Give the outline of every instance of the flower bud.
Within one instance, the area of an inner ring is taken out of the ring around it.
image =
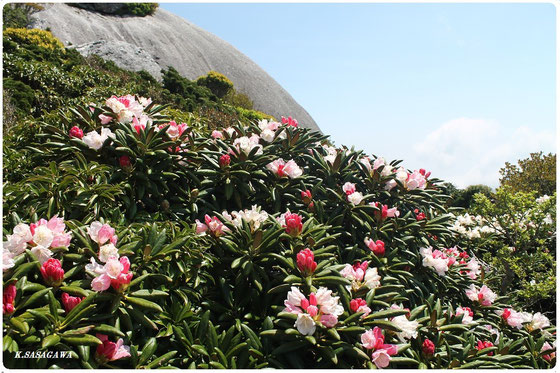
[[[423,353],[427,356],[433,356],[435,351],[435,347],[434,343],[430,340],[429,339],[425,339],[422,345],[422,349]]]
[[[303,226],[302,221],[302,217],[297,214],[293,213],[287,213],[284,217],[285,221],[285,225],[284,227],[289,235],[293,237],[297,237],[302,232]]]
[[[71,296],[67,293],[62,293],[61,299],[64,307],[67,313],[69,312],[81,302],[86,297],[75,297]]]
[[[10,284],[4,289],[3,296],[3,314],[12,314],[15,310],[13,305],[17,292],[16,288],[14,284]]]
[[[219,160],[219,164],[221,168],[224,168],[230,165],[231,161],[231,157],[227,154],[223,154],[225,155],[220,156]]]
[[[80,139],[82,139],[83,135],[83,130],[76,126],[73,126],[70,130],[69,132],[69,136],[72,137]]]
[[[303,274],[307,276],[311,274],[316,270],[317,264],[314,260],[314,254],[310,249],[306,248],[306,249],[300,251],[297,255],[297,265],[299,269]]]
[[[57,259],[51,258],[44,262],[40,269],[42,276],[44,280],[49,286],[53,286],[58,287],[62,283],[64,275],[64,270],[62,269],[61,262]]]
[[[119,163],[121,167],[121,168],[125,169],[130,167],[131,165],[131,161],[128,155],[122,155],[119,159]]]
[[[301,191],[301,194],[302,200],[304,204],[308,205],[311,203],[312,197],[311,191],[307,190],[303,191]]]

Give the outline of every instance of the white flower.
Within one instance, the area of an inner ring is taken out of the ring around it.
[[[320,305],[320,309],[321,313],[326,314],[331,314],[335,316],[340,316],[344,312],[344,308],[339,304],[339,297],[332,297],[332,291],[324,287],[320,287],[316,293],[317,304]]]
[[[90,260],[90,264],[86,265],[85,269],[90,272],[92,272],[96,274],[97,275],[103,274],[105,270],[104,271],[104,266],[97,263],[93,257],[91,257]]]
[[[256,155],[263,154],[263,149],[261,145],[259,145],[259,141],[260,137],[257,135],[253,135],[250,137],[244,136],[234,140],[233,144],[239,151],[244,153],[248,156],[254,148],[258,148]]]
[[[382,276],[378,275],[377,268],[373,267],[374,268],[368,268],[364,276],[364,283],[367,288],[372,289],[379,287],[381,285],[380,281]]]
[[[35,228],[35,231],[33,237],[33,242],[38,245],[46,248],[50,247],[51,244],[54,238],[54,235],[52,231],[45,225],[40,225]]]
[[[38,245],[31,249],[31,253],[35,256],[40,263],[41,265],[45,262],[52,257],[53,253],[52,251],[45,247]]]
[[[404,184],[406,181],[408,177],[408,173],[402,166],[397,169],[395,178],[399,181]]]
[[[355,192],[347,196],[349,202],[355,206],[360,204],[363,199],[363,194],[359,192]]]
[[[474,257],[467,263],[466,267],[469,271],[469,276],[472,280],[476,279],[479,274],[480,276],[481,271],[479,263],[475,257]]]
[[[3,250],[2,266],[2,270],[5,271],[15,266],[14,259],[13,261],[14,254],[7,250]]]
[[[545,194],[544,196],[543,194],[543,196],[536,199],[536,202],[539,204],[543,203],[549,200],[550,198],[551,197]]]
[[[104,263],[108,261],[110,257],[112,257],[119,258],[118,249],[111,243],[105,245],[100,247],[99,256],[98,256],[100,261]]]
[[[455,312],[457,316],[459,315],[463,315],[462,321],[463,322],[461,323],[466,325],[474,323],[473,318],[470,314],[468,310],[466,308],[458,307],[457,307],[456,312]]]
[[[418,334],[417,330],[420,324],[416,321],[409,321],[406,317],[406,315],[401,315],[394,318],[390,321],[401,329],[402,331],[396,334],[400,341],[404,343],[406,339],[416,338]]]
[[[305,298],[305,297],[297,287],[292,286],[290,291],[288,293],[286,302],[293,306],[298,307],[302,306],[301,305],[301,301],[307,298]]]
[[[533,315],[532,314],[531,322],[529,326],[531,330],[537,329],[541,329],[546,328],[550,326],[550,322],[548,318],[539,312],[538,312]]]
[[[423,262],[422,263],[424,267],[430,267],[434,269],[439,276],[445,276],[445,272],[447,272],[449,268],[448,267],[448,260],[441,258],[434,258],[432,252],[432,248],[421,248],[420,253],[423,258]]]
[[[96,131],[92,131],[86,134],[81,140],[92,149],[99,150],[103,145],[105,141],[109,138],[114,138],[114,135],[109,128],[101,128],[101,134],[97,133]]]
[[[107,260],[107,261],[104,267],[104,273],[108,275],[111,279],[116,279],[121,272],[122,272],[124,268],[122,263],[116,258],[112,257]]]
[[[261,132],[260,136],[262,139],[269,143],[273,141],[275,136],[275,132],[269,129],[265,129]]]
[[[315,333],[316,327],[315,321],[313,319],[309,314],[305,313],[299,313],[297,317],[297,319],[294,325],[297,329],[302,335],[311,335]]]

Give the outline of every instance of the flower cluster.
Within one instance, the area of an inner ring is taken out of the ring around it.
[[[379,327],[375,327],[373,330],[369,330],[361,335],[361,342],[363,347],[369,351],[371,350],[372,354],[372,360],[377,368],[384,368],[388,366],[392,356],[398,354],[398,349],[396,345],[389,344],[385,344],[385,337]]]
[[[115,135],[109,128],[101,128],[100,133],[94,130],[88,133],[82,137],[82,141],[90,148],[94,150],[100,150],[108,138],[114,139]]]
[[[155,127],[159,130],[160,130],[168,126],[169,126],[167,130],[166,131],[167,134],[171,140],[177,140],[184,132],[188,127],[189,126],[185,123],[178,124],[174,121],[170,121],[170,122],[166,124],[162,124],[157,127]]]
[[[225,226],[223,222],[219,220],[216,216],[212,217],[205,215],[205,223],[201,223],[198,219],[195,220],[196,224],[196,234],[204,234],[207,232],[214,237],[219,237],[229,232],[231,230]]]
[[[263,146],[258,143],[260,139],[259,135],[254,134],[249,137],[245,136],[234,139],[233,146],[237,151],[238,153],[242,153],[248,156],[256,147],[255,155],[263,154]],[[231,155],[236,153],[230,149],[230,150]]]
[[[347,182],[343,185],[342,189],[346,195],[348,202],[355,206],[359,205],[362,202],[363,198],[363,194],[359,192],[356,191],[356,187],[354,183]]]
[[[539,312],[533,314],[526,312],[518,312],[510,308],[506,308],[502,310],[497,310],[496,313],[510,326],[515,328],[520,329],[525,325],[530,332],[537,329],[542,329],[550,326],[550,320],[544,315]]]
[[[283,214],[277,219],[279,223],[286,231],[286,233],[293,237],[296,237],[300,235],[303,229],[302,217],[298,214],[288,211]]]
[[[87,232],[92,241],[99,245],[98,259],[103,265],[98,263],[93,256],[90,260],[90,264],[86,265],[86,270],[90,272],[95,276],[91,284],[92,289],[96,291],[104,291],[111,287],[118,291],[125,290],[134,275],[129,272],[130,266],[130,260],[126,257],[119,257],[118,250],[115,245],[118,239],[114,229],[107,224],[103,224],[99,221],[95,221],[87,228]]]
[[[353,282],[352,283],[351,288],[349,285],[349,289],[356,291],[362,289],[360,288],[365,287],[369,289],[373,289],[379,287],[381,283],[381,277],[378,273],[377,268],[368,268],[368,261],[363,261],[362,263],[356,262],[353,266],[347,263],[344,268],[340,271],[341,276]]]
[[[60,247],[68,247],[71,239],[71,233],[65,231],[66,227],[63,219],[55,215],[49,221],[42,219],[29,225],[24,223],[20,223],[14,227],[12,235],[7,235],[7,240],[3,244],[3,269],[4,271],[14,266],[14,258],[24,252],[27,248],[31,248],[31,252],[41,264],[45,263],[53,254],[52,249]]]
[[[343,307],[339,304],[339,297],[332,297],[332,291],[324,287],[320,287],[316,293],[311,293],[308,300],[297,287],[291,287],[291,291],[288,293],[287,298],[284,303],[286,307],[283,311],[298,315],[294,325],[301,334],[306,335],[312,335],[315,331],[318,323],[328,328],[334,327],[338,323],[338,318],[344,311]]]
[[[402,167],[400,167],[392,172],[396,173],[395,174],[395,178],[387,182],[385,186],[385,190],[391,190],[398,185],[398,181],[408,190],[425,189],[427,185],[427,180],[431,173],[424,170],[425,169],[416,170],[410,173]]]
[[[242,226],[243,219],[250,227],[252,232],[254,232],[260,228],[263,223],[267,220],[269,216],[266,211],[261,211],[261,207],[254,204],[250,210],[246,209],[242,211],[232,211],[231,214],[226,211],[222,212],[223,217],[230,222],[236,227],[238,228]]]
[[[290,179],[294,179],[299,177],[303,174],[303,170],[297,165],[295,161],[291,160],[287,162],[280,158],[266,165],[267,169],[277,176],[278,178],[289,177]]]
[[[285,131],[282,131],[277,135],[276,134],[281,124],[277,122],[273,121],[268,121],[267,119],[263,119],[258,122],[258,126],[261,130],[260,137],[265,141],[269,143],[273,141],[276,136],[281,139],[285,139],[287,136]]]
[[[392,174],[392,169],[390,165],[386,162],[384,158],[380,157],[375,159],[372,166],[369,157],[363,157],[360,161],[366,168],[369,172],[372,177],[376,171],[380,176],[384,177],[388,176]]]
[[[363,312],[362,318],[364,318],[365,317],[371,313],[371,309],[367,306],[367,302],[361,298],[355,298],[350,301],[350,310],[354,313]]]
[[[388,205],[382,205],[381,203],[377,202],[372,202],[368,204],[375,207],[380,211],[375,211],[374,215],[377,220],[381,222],[385,220],[387,218],[395,217],[399,217],[400,216],[400,212],[398,211],[396,207],[389,208]]]
[[[462,324],[468,325],[474,323],[473,318],[474,314],[470,307],[457,307],[455,313],[456,317],[461,315],[463,316],[461,320]]]
[[[418,321],[408,319],[410,312],[408,314],[396,316],[389,320],[402,330],[396,333],[397,338],[402,342],[404,342],[408,339],[415,338],[419,335],[417,331],[420,325]],[[397,309],[399,310],[403,309],[409,311],[409,310],[395,304],[393,304],[389,309]]]
[[[483,306],[489,306],[496,300],[497,296],[492,290],[485,285],[479,288],[472,283],[469,288],[465,292],[467,297],[471,300],[478,303]]]
[[[364,242],[369,249],[377,256],[383,256],[385,253],[385,244],[383,241],[379,240],[374,241],[374,240],[368,237],[364,238]]]
[[[432,268],[439,275],[443,277],[452,265],[465,265],[465,269],[460,272],[465,273],[472,279],[476,279],[481,272],[479,263],[477,259],[473,257],[469,262],[465,261],[470,257],[466,252],[460,251],[457,247],[449,248],[445,248],[440,250],[430,247],[426,248],[422,248],[419,250],[423,259],[422,266]]]
[[[298,127],[298,121],[290,116],[287,118],[286,119],[283,115],[281,118],[282,124],[284,124],[288,126],[297,127]]]
[[[115,118],[119,123],[126,124],[132,124],[138,133],[140,130],[145,128],[147,123],[151,123],[151,119],[144,113],[144,109],[152,102],[150,98],[139,97],[138,101],[134,95],[126,95],[121,97],[113,96],[106,100],[105,105],[109,107],[115,116]],[[102,124],[108,124],[114,119],[113,116],[108,116],[100,113],[99,118]]]
[[[455,221],[451,229],[452,230],[465,237],[470,240],[478,238],[485,237],[493,233],[495,233],[495,229],[486,224],[485,220],[482,216],[478,215],[477,216],[466,213],[462,215],[457,216]]]
[[[96,334],[96,337],[103,343],[97,346],[96,353],[96,358],[99,362],[104,363],[108,361],[114,361],[126,357],[130,357],[130,347],[124,345],[124,341],[119,338],[117,342],[113,342],[109,341],[108,336],[101,334]]]

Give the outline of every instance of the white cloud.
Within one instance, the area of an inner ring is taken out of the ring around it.
[[[555,130],[538,131],[526,126],[519,127],[513,130],[506,128],[495,121],[486,119],[459,118],[448,121],[419,141],[413,148],[414,154],[413,158],[415,164],[422,164],[424,168],[432,171],[432,175],[450,182],[461,188],[474,184],[485,184],[496,188],[499,183],[499,169],[503,167],[507,161],[512,162],[528,157],[529,153],[538,151],[555,152]]]

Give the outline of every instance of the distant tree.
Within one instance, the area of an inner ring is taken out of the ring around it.
[[[467,209],[471,207],[474,201],[474,196],[479,193],[480,193],[489,198],[491,198],[493,194],[492,188],[488,186],[480,184],[475,185],[471,185],[464,189],[457,189],[453,191],[451,195],[453,199],[449,206],[456,207],[462,207]]]
[[[224,75],[218,72],[214,71],[210,71],[207,75],[199,77],[196,81],[198,85],[206,87],[214,94],[218,97],[223,99],[233,88],[233,83]]]
[[[502,186],[510,186],[515,192],[522,191],[524,192],[537,191],[539,195],[552,195],[556,190],[556,154],[551,153],[543,155],[543,152],[531,153],[529,158],[519,160],[517,165],[506,162],[505,167],[500,170],[501,177],[500,182]]]

